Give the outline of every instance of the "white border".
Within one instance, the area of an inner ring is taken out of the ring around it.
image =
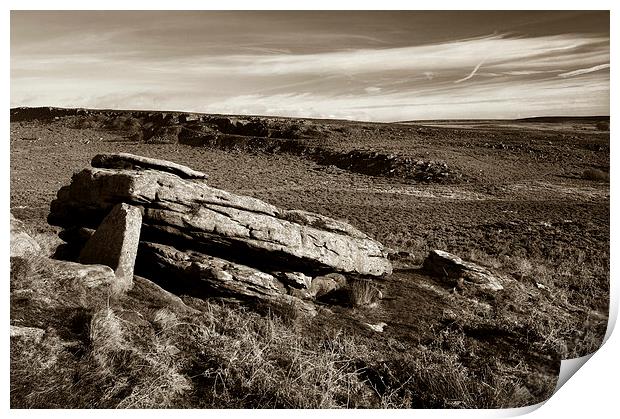
[[[279,9],[300,10],[315,9],[336,10],[353,8],[364,10],[459,10],[466,6],[471,10],[611,10],[611,109],[615,111],[618,94],[616,81],[617,55],[613,52],[616,45],[618,23],[616,1],[590,0],[586,2],[567,1],[557,2],[537,0],[505,1],[451,1],[439,0],[419,2],[382,0],[349,2],[330,0],[320,0],[300,2],[272,1],[236,1],[202,2],[187,0],[141,2],[128,0],[112,0],[95,2],[69,1],[9,1],[2,2],[7,6],[1,18],[2,46],[6,64],[2,67],[4,100],[8,108],[10,104],[9,10],[47,9],[84,10],[130,10],[134,9],[185,10],[205,9],[222,10],[249,9]],[[533,412],[530,417],[610,417],[617,412],[618,402],[617,387],[620,362],[615,354],[620,352],[620,344],[616,333],[608,336],[616,319],[618,308],[617,265],[612,262],[611,269],[612,287],[612,304],[607,342],[577,374],[570,380],[541,408]],[[510,409],[506,410],[468,411],[459,410],[429,411],[338,411],[339,416],[374,417],[378,414],[399,417],[418,415],[425,417],[500,417],[518,415],[532,409]],[[5,239],[1,244],[4,254],[8,256],[9,218],[9,153],[9,112],[6,108],[1,117],[5,151],[0,158],[6,171],[2,181],[3,219],[2,223]],[[248,416],[270,419],[274,416],[327,417],[335,413],[330,411],[204,411],[188,410],[178,412],[179,415],[196,417],[205,415]],[[106,417],[112,412],[104,411],[20,411],[15,410],[7,412],[14,416],[43,416],[81,417],[85,414],[95,417]],[[3,383],[5,390],[2,400],[2,411],[9,411],[9,351],[8,332],[6,328],[2,338],[3,359],[6,365],[2,370]],[[611,205],[611,215],[616,212],[615,143],[618,138],[615,119],[612,115],[611,154],[612,158]],[[9,263],[4,263],[2,268],[5,290],[2,311],[5,328],[9,325],[8,289],[9,275]],[[175,411],[119,411],[112,414],[122,416],[162,417],[178,413]],[[612,261],[616,261],[617,247],[612,239],[611,246]],[[611,226],[612,237],[615,238],[616,224],[612,215]]]

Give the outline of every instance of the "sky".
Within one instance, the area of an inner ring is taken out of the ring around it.
[[[592,11],[298,11],[11,11],[11,106],[46,106],[189,111],[211,113],[351,119],[383,122],[426,119],[503,119],[555,115],[609,115],[610,91],[609,13]]]

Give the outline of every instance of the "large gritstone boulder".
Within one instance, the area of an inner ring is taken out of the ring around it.
[[[292,296],[310,288],[313,277],[333,273],[373,276],[390,275],[392,268],[384,246],[345,222],[305,211],[284,210],[252,197],[235,194],[208,186],[200,172],[167,162],[122,154],[95,156],[93,166],[73,175],[71,184],[60,189],[57,199],[52,202],[48,221],[65,229],[60,235],[70,248],[77,249],[72,255],[80,254],[79,260],[105,264],[117,270],[117,265],[101,259],[107,239],[101,240],[100,230],[115,238],[114,242],[122,243],[128,227],[126,217],[112,216],[120,207],[142,213],[141,229],[132,228],[131,238],[139,238],[135,273],[155,280],[163,278],[173,279],[172,288],[199,286],[208,294],[242,299],[308,305]]]
[[[87,168],[73,176],[71,185],[61,188],[52,204],[48,222],[66,228],[85,227],[96,228],[113,206],[122,202],[143,208],[143,237],[148,241],[167,244],[172,243],[191,242],[191,247],[216,256],[225,256],[250,265],[277,268],[285,266],[292,271],[317,273],[340,272],[379,276],[391,273],[391,264],[382,245],[346,223],[316,214],[300,211],[286,211],[252,197],[237,195],[208,186],[204,182],[185,179],[165,171],[97,168]]]

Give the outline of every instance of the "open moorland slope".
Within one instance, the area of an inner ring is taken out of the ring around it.
[[[502,121],[424,121],[387,124],[345,121],[191,114],[186,113],[39,108],[11,109],[11,212],[50,255],[58,243],[58,228],[46,223],[51,204],[59,190],[98,153],[128,153],[171,161],[208,174],[208,186],[260,199],[284,209],[303,209],[347,222],[389,248],[394,274],[372,281],[383,297],[376,305],[325,303],[312,320],[285,312],[264,311],[172,290],[161,277],[160,286],[178,293],[146,302],[150,282],[140,277],[128,295],[96,309],[38,311],[21,296],[31,280],[50,270],[42,262],[11,259],[11,325],[47,330],[46,337],[33,346],[12,338],[11,400],[14,407],[511,407],[535,404],[552,395],[560,360],[589,354],[600,346],[607,324],[609,285],[609,118]],[[475,293],[430,274],[421,266],[432,248],[444,250],[485,267],[506,279],[500,293]],[[79,395],[72,390],[79,384],[85,390]],[[45,319],[58,319],[52,328]]]

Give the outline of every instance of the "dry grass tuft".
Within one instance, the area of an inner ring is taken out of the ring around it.
[[[380,300],[381,294],[377,286],[370,281],[366,280],[352,280],[348,282],[346,289],[347,302],[353,306],[357,307],[370,306],[376,304]]]
[[[192,388],[191,381],[178,370],[179,366],[175,358],[179,351],[164,333],[155,334],[151,327],[136,327],[135,323],[121,318],[108,308],[95,313],[91,322],[91,356],[97,367],[95,378],[106,387],[105,399],[115,403],[115,407],[134,408],[162,408],[174,406],[184,394]],[[154,321],[171,329],[175,320],[167,308],[156,312]]]

